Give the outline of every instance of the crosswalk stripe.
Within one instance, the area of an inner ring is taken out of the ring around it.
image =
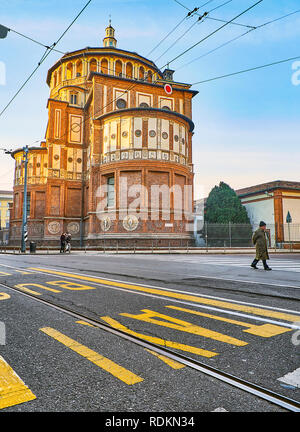
[[[8,364],[1,355],[0,357],[0,409],[2,409],[36,399],[36,397],[20,378]]]
[[[294,371],[289,373],[280,378],[278,378],[278,380],[286,384],[291,385],[295,387],[300,388],[300,368],[299,368]]]
[[[143,379],[137,375],[96,352],[83,345],[54,329],[49,327],[39,329],[44,333],[58,341],[72,350],[90,361],[128,385],[132,385],[143,381]]]

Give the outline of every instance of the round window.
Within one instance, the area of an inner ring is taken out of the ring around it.
[[[164,132],[162,134],[162,138],[165,139],[169,138],[168,137],[168,133]]]
[[[149,106],[147,103],[143,102],[139,105],[139,107],[144,108],[148,108]]]
[[[176,135],[174,137],[175,142],[178,142],[179,141],[179,137],[180,136]]]
[[[128,132],[127,131],[123,131],[122,133],[122,137],[126,138],[128,136]]]
[[[135,132],[135,136],[138,137],[140,137],[142,134],[141,130],[136,130]]]
[[[154,130],[150,130],[149,132],[149,136],[151,137],[155,137],[156,136],[156,132]]]
[[[126,104],[127,105],[125,100],[123,99],[119,99],[116,101],[116,105],[118,109],[122,109],[126,108]]]
[[[72,157],[69,157],[68,160],[69,164],[70,163],[73,161]]]

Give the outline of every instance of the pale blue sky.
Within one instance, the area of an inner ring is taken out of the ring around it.
[[[193,101],[193,119],[195,123],[194,147],[195,179],[195,198],[207,195],[212,187],[223,180],[236,189],[277,179],[300,181],[299,108],[300,87],[292,84],[292,61],[277,66],[192,87],[200,92]],[[295,56],[300,55],[300,13],[254,31],[221,49],[186,66],[186,64],[223,43],[247,31],[247,28],[229,25],[170,65],[175,71],[175,80],[193,83],[209,78]],[[65,36],[57,48],[63,51],[70,51],[90,46],[101,46],[110,13],[120,48],[135,51],[145,56],[188,12],[173,0],[93,0],[83,14]],[[60,58],[60,54],[52,52],[19,96],[0,118],[0,147],[18,148],[27,144],[32,145],[44,138],[47,121],[46,103],[49,93],[46,81],[47,70]],[[56,40],[84,5],[86,0],[0,0],[0,23],[50,45]],[[32,71],[44,52],[43,48],[11,32],[6,39],[0,39],[0,65],[4,63],[6,70],[6,85],[0,85],[0,111]],[[255,26],[300,9],[300,0],[265,0],[240,18],[236,22]],[[157,66],[161,67],[186,49],[222,25],[219,21],[207,20],[201,24],[197,24],[165,55],[157,61]],[[255,0],[233,0],[225,6],[211,13],[211,17],[229,20],[253,4]],[[0,152],[0,189],[11,189],[13,164],[9,157]],[[189,18],[149,57],[155,61],[197,18]],[[205,0],[179,0],[191,9],[204,4]],[[226,0],[213,0],[200,11],[207,11],[222,4]]]

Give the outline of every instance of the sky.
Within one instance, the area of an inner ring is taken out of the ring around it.
[[[300,181],[300,104],[300,12],[251,32],[231,43],[207,55],[209,51],[246,32],[250,28],[239,25],[229,24],[172,62],[174,58],[222,26],[224,22],[208,19],[195,25],[182,37],[199,16],[187,17],[168,38],[148,56],[149,52],[188,14],[188,10],[209,3],[199,9],[199,13],[210,12],[209,17],[229,21],[259,0],[232,0],[221,6],[226,0],[159,0],[93,0],[55,48],[65,52],[88,47],[101,46],[110,15],[115,30],[119,48],[136,52],[152,60],[162,69],[170,61],[170,68],[175,70],[174,81],[193,84],[216,77],[298,56],[299,59],[250,72],[194,85],[191,88],[200,92],[193,98],[193,120],[195,124],[195,132],[193,138],[193,157],[195,177],[195,199],[207,196],[213,187],[223,181],[237,189],[275,180]],[[0,148],[16,149],[26,145],[36,146],[44,139],[48,117],[46,105],[49,94],[46,78],[48,69],[62,56],[58,53],[52,52],[24,88],[0,118]],[[86,0],[0,0],[0,24],[24,34],[47,45],[55,42],[87,2]],[[32,72],[46,49],[10,31],[5,39],[0,39],[0,112]],[[264,0],[237,19],[236,23],[255,27],[300,9],[300,0]],[[0,150],[0,189],[12,190],[14,162],[10,156]]]

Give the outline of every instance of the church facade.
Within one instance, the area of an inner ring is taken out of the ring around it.
[[[48,102],[48,121],[45,139],[38,147],[29,147],[27,204],[28,214],[28,239],[43,245],[56,245],[62,232],[70,232],[74,243],[83,246],[101,246],[104,240],[107,244],[131,245],[133,239],[138,245],[149,246],[154,241],[159,245],[185,245],[193,239],[193,184],[192,139],[194,127],[192,120],[192,98],[198,93],[191,90],[189,84],[174,82],[172,69],[159,70],[153,62],[133,52],[118,49],[114,27],[108,25],[102,47],[90,47],[65,54],[48,72],[47,80],[50,90]],[[15,160],[15,170],[13,202],[10,214],[10,244],[19,244],[21,233],[24,181],[23,149],[18,149],[11,154]]]

